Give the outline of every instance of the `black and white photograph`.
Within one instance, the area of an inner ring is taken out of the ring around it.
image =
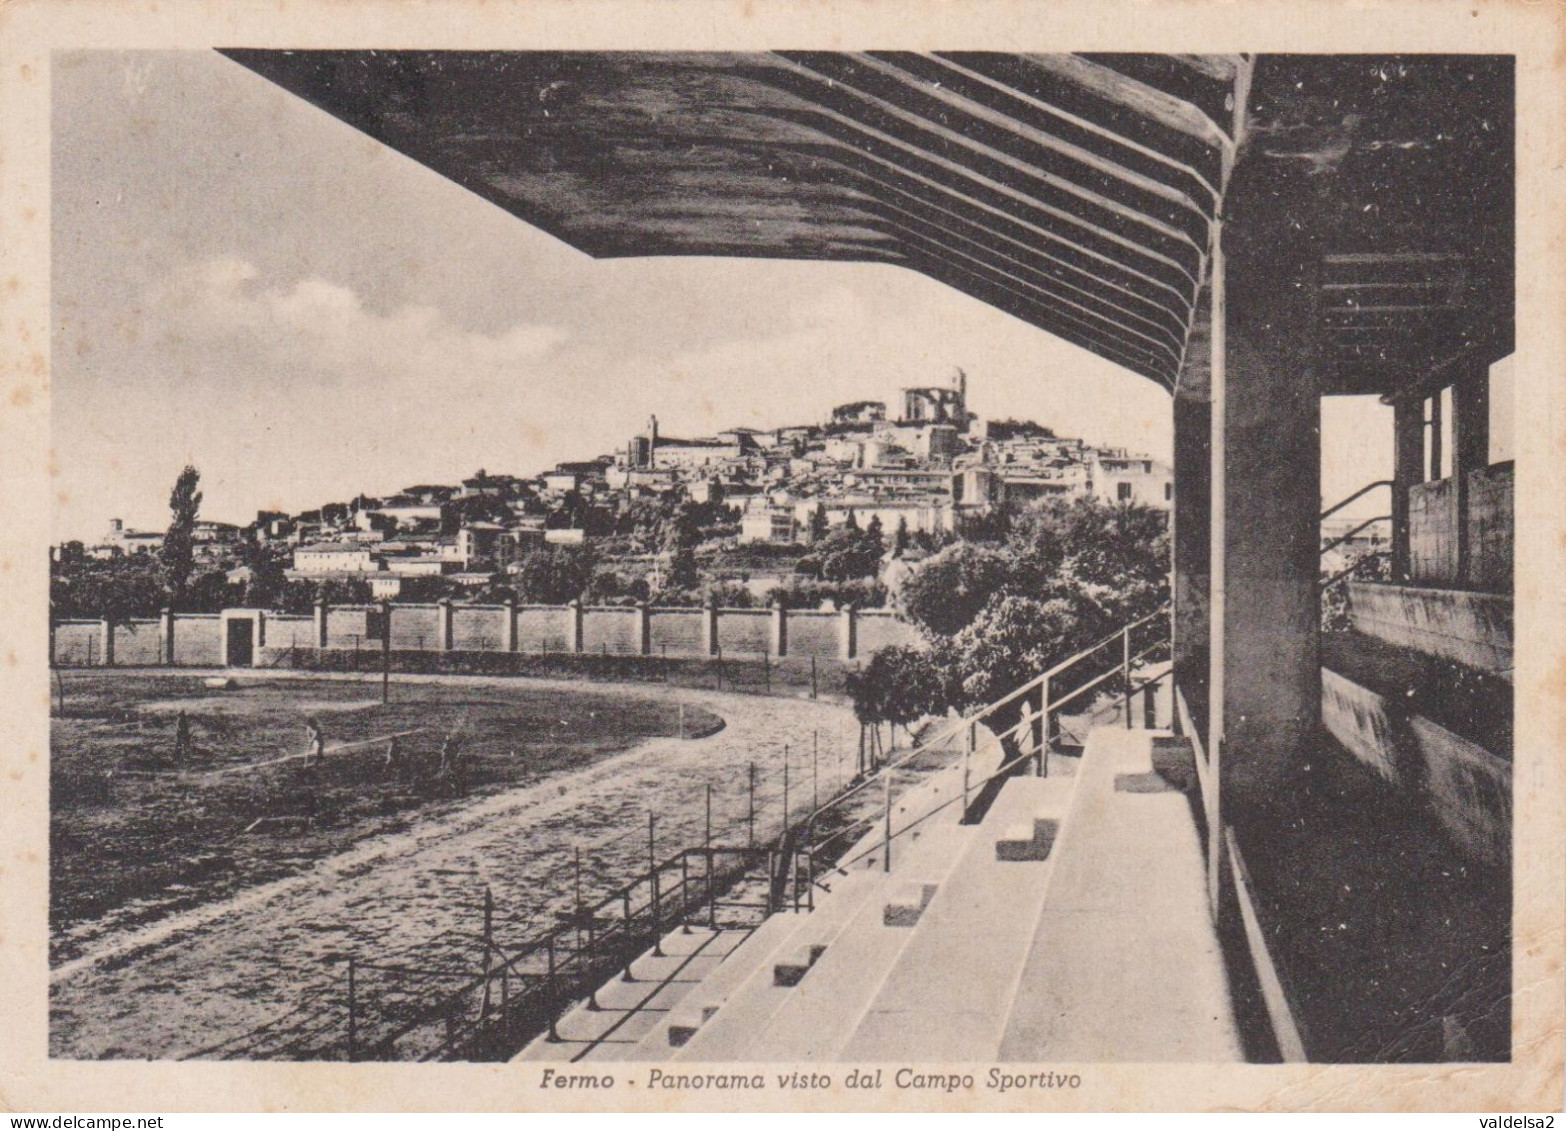
[[[22,548],[37,583],[5,615],[38,663],[12,701],[36,705],[47,748],[7,756],[39,817],[26,826],[39,945],[26,949],[42,1055],[58,1080],[126,1061],[366,1073],[368,1063],[477,1064],[508,1099],[446,1102],[659,1108],[1142,1109],[1213,1103],[1109,1082],[1105,1071],[1216,1072],[1239,1106],[1416,1109],[1492,1078],[1559,1093],[1561,1042],[1559,891],[1520,935],[1518,909],[1560,876],[1558,719],[1523,707],[1566,686],[1530,612],[1553,588],[1518,547],[1559,548],[1559,447],[1529,435],[1558,418],[1519,314],[1519,234],[1520,76],[1529,63],[1474,10],[1468,49],[1275,50],[1214,35],[1206,52],[1149,51],[1145,34],[1032,47],[977,33],[734,37],[747,45],[448,45],[391,34],[347,47],[207,26],[201,43],[58,43],[47,50],[45,335],[47,383],[13,380],[0,394],[38,418],[48,471]],[[1329,1084],[1349,1067],[1385,1070],[1396,1092]]]

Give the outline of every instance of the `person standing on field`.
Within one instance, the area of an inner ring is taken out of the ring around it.
[[[174,761],[179,764],[188,761],[192,753],[190,724],[186,711],[182,709],[178,713],[176,719],[174,745]]]

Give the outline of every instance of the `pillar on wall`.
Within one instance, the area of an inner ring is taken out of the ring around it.
[[[567,649],[573,653],[579,653],[583,651],[584,635],[584,624],[583,609],[580,599],[573,599],[566,605],[567,627]]]
[[[1416,399],[1399,400],[1394,407],[1394,463],[1391,512],[1392,520],[1391,548],[1392,552],[1392,578],[1398,582],[1410,578],[1411,562],[1410,519],[1410,491],[1423,480],[1424,425],[1422,400]]]
[[[636,606],[638,653],[643,656],[650,655],[652,650],[651,621],[651,610],[647,601],[639,601]]]
[[[718,630],[718,612],[717,599],[713,595],[702,605],[702,618],[703,648],[705,656],[718,656],[720,648]]]
[[[1207,696],[1197,690],[1206,686],[1210,633],[1211,467],[1210,290],[1204,287],[1193,324],[1179,381],[1173,397],[1173,507],[1171,513],[1171,539],[1173,574],[1172,650],[1176,684],[1185,689],[1192,710],[1200,712]]]
[[[110,618],[104,617],[100,623],[100,645],[99,650],[101,666],[112,666],[114,662],[114,634],[113,623]]]
[[[267,614],[264,609],[257,609],[255,616],[255,636],[253,652],[253,666],[258,667],[262,666],[261,661],[261,649],[266,645],[266,634]]]
[[[515,652],[517,648],[517,622],[516,603],[514,598],[507,598],[503,603],[503,622],[502,629],[501,650],[507,652]]]
[[[857,609],[851,603],[842,607],[839,612],[839,636],[840,658],[846,661],[855,659],[857,654]]]
[[[451,600],[443,597],[437,601],[437,617],[436,650],[443,652],[451,650],[453,643],[453,612]]]
[[[787,629],[787,609],[782,601],[776,601],[771,610],[769,647],[772,654],[777,657],[783,657],[787,655],[788,640]]]
[[[1319,730],[1321,699],[1319,648],[1320,608],[1320,381],[1318,296],[1323,232],[1297,230],[1290,222],[1292,194],[1315,191],[1299,181],[1280,185],[1274,163],[1254,162],[1246,170],[1243,158],[1230,184],[1230,217],[1215,227],[1213,277],[1210,601],[1214,627],[1209,649],[1210,728],[1222,737],[1222,789],[1225,813],[1263,812],[1296,797]]]
[[[316,603],[314,610],[314,643],[316,648],[325,649],[328,645],[328,619],[329,607],[328,602],[323,595]]]
[[[173,611],[169,608],[164,608],[160,610],[159,625],[159,660],[163,665],[172,666],[175,662],[175,623]]]
[[[1469,481],[1471,473],[1488,466],[1489,430],[1488,364],[1469,360],[1468,367],[1453,387],[1453,472],[1456,501],[1457,578],[1460,585],[1469,583],[1471,556],[1469,510]]]

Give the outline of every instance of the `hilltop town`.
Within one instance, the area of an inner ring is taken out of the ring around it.
[[[516,581],[535,551],[588,546],[598,567],[612,562],[619,572],[596,595],[608,599],[728,582],[756,598],[799,575],[837,582],[876,575],[882,559],[937,548],[999,508],[1059,497],[1170,507],[1171,469],[1150,457],[1058,436],[1047,427],[1028,421],[984,419],[969,409],[967,375],[958,369],[948,384],[905,388],[896,413],[880,400],[836,405],[824,421],[770,429],[736,428],[698,439],[666,435],[655,416],[617,451],[588,460],[566,461],[530,478],[480,471],[456,484],[415,484],[387,497],[361,496],[293,514],[264,510],[247,526],[202,520],[192,533],[198,563],[236,585],[250,581],[258,565],[280,567],[288,583],[335,584],[347,597],[422,599],[445,594],[481,593]],[[118,519],[98,546],[61,548],[62,555],[104,559],[157,551],[164,535],[127,529]],[[867,561],[834,571],[810,556],[829,538],[852,530],[874,540]]]

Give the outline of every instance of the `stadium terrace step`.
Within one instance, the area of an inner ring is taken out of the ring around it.
[[[566,1061],[601,1056],[604,1050],[634,1044],[751,935],[748,929],[719,929],[692,928],[673,931],[660,942],[657,953],[650,951],[638,957],[630,966],[631,980],[615,979],[598,988],[591,1001],[580,1004],[562,1017],[556,1025],[557,1041],[551,1041],[546,1033],[535,1039],[514,1059],[529,1061]]]
[[[1011,826],[995,844],[995,860],[1000,861],[1041,861],[1048,858],[1058,833],[1060,825],[1058,819],[1035,817],[1030,825],[1022,824]]]
[[[1179,745],[1148,731],[1103,727],[1093,730],[1079,774],[1078,794],[1068,821],[1068,834],[1056,848],[1050,891],[1033,928],[999,1045],[975,1054],[1016,1062],[1222,1062],[1243,1059],[1217,936],[1209,917],[1200,842],[1188,796],[1180,787]],[[1128,782],[1165,781],[1169,788],[1126,788]]]
[[[883,908],[883,925],[890,927],[912,927],[916,925],[937,890],[937,885],[929,883],[910,883],[902,886]]]
[[[793,957],[775,963],[773,969],[773,985],[780,987],[791,987],[797,985],[825,952],[826,946],[820,943],[813,943],[794,953]]]
[[[735,990],[766,964],[779,950],[796,926],[799,915],[785,910],[769,917],[707,977],[687,994],[677,1009],[671,1011],[665,1023],[654,1025],[643,1041],[656,1047],[661,1039],[662,1047],[652,1059],[664,1059],[670,1050],[682,1048],[713,1018]]]
[[[866,872],[871,884],[868,897],[861,900],[825,952],[798,986],[785,992],[765,1024],[756,1027],[714,1059],[823,1062],[836,1059],[838,1051],[914,932],[888,919],[902,917],[911,891],[918,891],[916,907],[927,887],[937,893],[954,865],[976,841],[980,828],[959,824],[954,806],[950,821],[933,820],[920,828],[918,839],[895,855],[892,872]]]
[[[1062,846],[1071,834],[1069,813],[1077,778],[1014,778],[1005,784],[975,837],[944,881],[846,1042],[836,1052],[839,1060],[872,1062],[898,1059],[934,1061],[990,1059],[999,1045],[1005,1017],[1055,865],[1050,858],[997,862],[996,831],[1021,825],[1027,838],[1030,821],[1042,818],[1065,824]]]

